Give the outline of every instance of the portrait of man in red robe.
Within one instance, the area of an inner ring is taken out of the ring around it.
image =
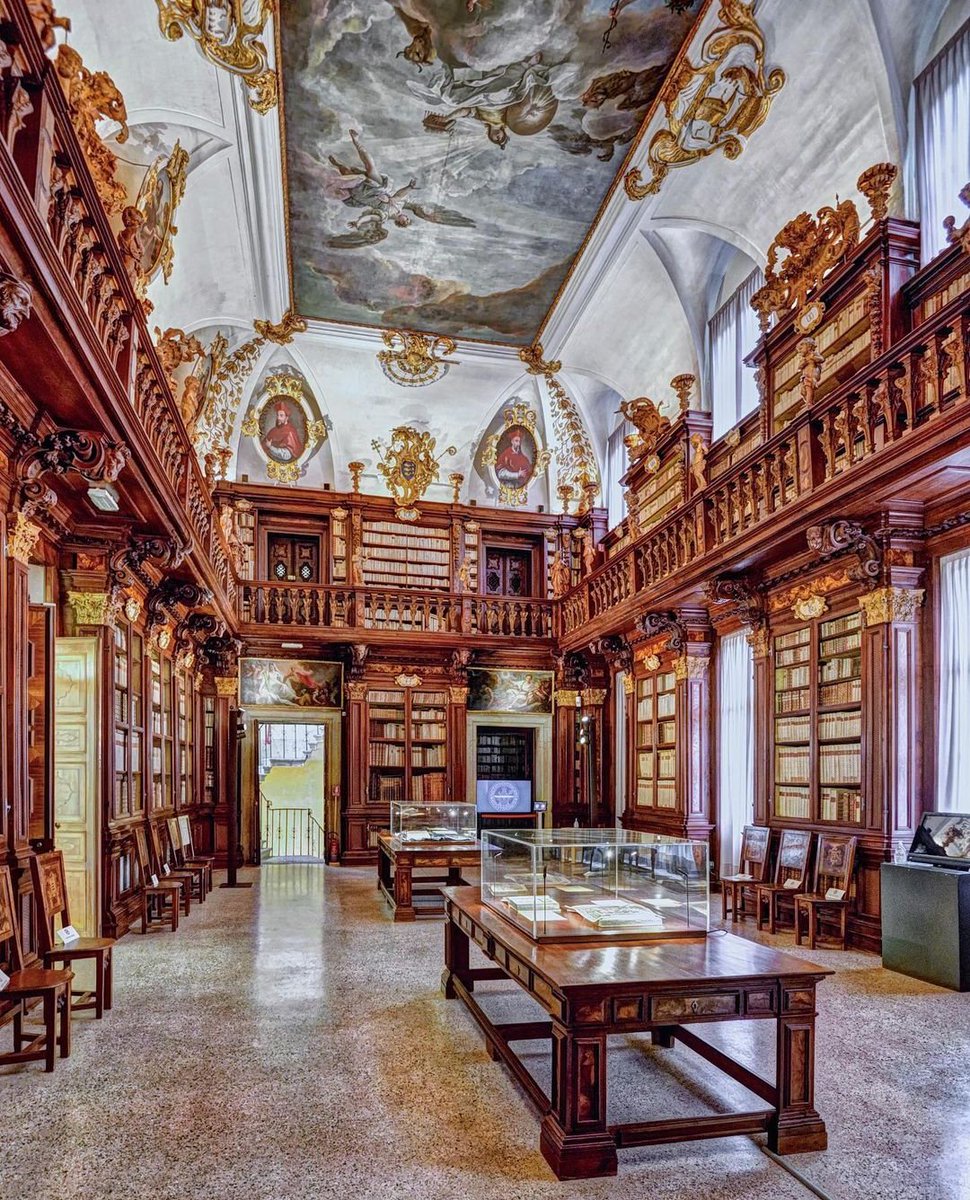
[[[516,487],[524,487],[530,478],[533,470],[534,458],[534,442],[520,426],[514,426],[503,435],[499,444],[506,443],[496,455],[495,466],[496,475],[501,483]],[[531,458],[527,451],[531,444],[533,454]]]
[[[287,462],[297,460],[304,451],[304,443],[298,428],[294,423],[289,409],[285,402],[278,401],[268,409],[273,414],[272,422],[263,434],[262,443],[267,454],[278,461]]]

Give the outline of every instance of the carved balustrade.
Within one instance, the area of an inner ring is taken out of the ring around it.
[[[238,581],[238,613],[242,626],[291,626],[364,630],[395,633],[467,635],[549,641],[554,637],[552,601],[375,587],[349,587],[258,581]]]
[[[210,552],[213,506],[169,383],[152,344],[141,304],[107,214],[95,174],[105,166],[96,162],[94,172],[79,138],[57,68],[46,55],[43,37],[51,32],[39,5],[34,25],[26,0],[0,0],[0,157],[4,158],[2,175],[17,185],[7,191],[34,255],[41,258],[54,303],[79,330],[79,342],[88,341],[95,360],[102,349],[119,396],[125,396],[132,412],[119,414],[134,448],[137,440],[132,427],[143,430],[180,507],[184,510],[202,555]],[[217,568],[225,590],[231,590],[231,572]],[[107,365],[101,360],[95,369],[103,374]],[[92,333],[88,339],[84,333],[85,320]]]

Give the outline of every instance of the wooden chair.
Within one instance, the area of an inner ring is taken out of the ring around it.
[[[178,880],[183,886],[183,900],[185,907],[185,915],[189,916],[193,894],[202,902],[203,897],[204,883],[198,873],[187,868],[180,867],[169,861],[166,828],[164,824],[158,824],[148,821],[148,832],[151,856],[155,866],[155,872],[160,879]]]
[[[782,830],[773,882],[763,882],[755,885],[757,924],[759,930],[767,929],[769,933],[775,933],[778,920],[778,907],[782,902],[793,898],[795,894],[805,891],[813,835],[810,831],[792,830]]]
[[[854,864],[858,840],[854,835],[819,834],[812,892],[796,894],[794,900],[795,935],[797,944],[802,945],[802,915],[805,919],[809,948],[816,949],[820,919],[834,915],[838,928],[838,939],[833,944],[844,951],[847,937],[847,917],[850,906]]]
[[[56,1051],[59,1047],[61,1058],[69,1057],[71,1042],[71,986],[74,973],[68,969],[25,968],[14,896],[9,868],[3,865],[0,869],[0,960],[9,962],[10,982],[0,994],[0,1024],[13,1023],[13,1051],[0,1053],[0,1066],[44,1060],[47,1073],[54,1071]],[[37,1034],[24,1028],[28,1002],[38,1000],[42,1002],[43,1033]],[[60,1011],[60,1026],[58,1031],[58,1011]]]
[[[212,870],[215,860],[214,856],[195,851],[190,819],[187,815],[181,814],[176,818],[181,846],[183,852],[189,861],[198,862],[206,864],[209,871],[209,890],[212,890],[211,878]]]
[[[766,827],[748,825],[743,828],[738,874],[724,876],[721,880],[722,896],[722,919],[726,920],[730,912],[733,921],[749,915],[745,904],[746,894],[754,894],[754,885],[763,882],[768,869],[770,840],[770,830]]]
[[[184,869],[190,869],[201,873],[201,892],[203,901],[212,888],[212,860],[207,857],[195,855],[191,847],[191,834],[189,830],[187,843],[183,823],[187,825],[189,820],[185,817],[174,817],[168,819],[166,823],[169,844],[175,864]]]
[[[169,921],[173,932],[177,931],[178,927],[180,905],[187,890],[179,880],[162,880],[156,875],[153,883],[149,857],[148,846],[144,828],[140,825],[135,828],[136,854],[141,876],[142,934],[146,934],[151,920]],[[167,917],[164,911],[167,903],[170,910]]]
[[[35,856],[30,862],[37,913],[40,950],[46,966],[51,967],[60,963],[72,963],[78,960],[93,960],[95,971],[95,984],[93,992],[72,992],[72,1012],[94,1008],[96,1019],[101,1019],[104,1011],[112,1008],[112,949],[115,943],[112,938],[82,937],[65,944],[56,941],[55,922],[59,917],[61,929],[71,925],[66,877],[62,851],[55,850]]]

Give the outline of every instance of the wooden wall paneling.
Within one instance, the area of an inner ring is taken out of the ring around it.
[[[448,728],[448,796],[451,801],[462,802],[466,796],[468,767],[466,747],[467,735],[467,685],[449,685]]]
[[[368,728],[366,699],[367,684],[359,679],[346,683],[346,750],[343,770],[345,782],[343,790],[343,807],[340,854],[340,862],[348,864],[369,861],[367,830],[368,818]]]
[[[50,850],[53,844],[53,693],[55,609],[49,604],[31,604],[29,609],[27,738],[29,810],[28,817],[28,838],[34,850]]]
[[[28,720],[28,633],[29,595],[27,563],[18,558],[7,556],[4,626],[6,638],[6,669],[7,727],[10,736],[5,748],[3,768],[8,816],[8,861],[12,871],[14,891],[18,907],[25,954],[32,959],[37,953],[35,919],[30,872],[30,859],[33,853],[29,845],[30,804],[27,726]]]
[[[552,799],[552,826],[557,827],[570,827],[577,818],[582,825],[584,820],[581,799],[577,792],[576,764],[577,738],[576,730],[579,692],[575,689],[557,688],[554,694],[554,787]]]

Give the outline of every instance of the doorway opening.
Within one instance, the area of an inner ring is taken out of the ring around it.
[[[326,853],[325,815],[326,743],[324,724],[271,722],[258,725],[258,781],[259,859],[260,863],[286,861],[324,862]]]

